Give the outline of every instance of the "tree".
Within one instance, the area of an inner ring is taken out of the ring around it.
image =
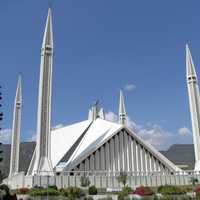
[[[0,144],[0,162],[4,161],[3,160],[3,157],[1,156],[3,152],[1,148],[2,144],[1,142]],[[0,184],[2,182],[3,176],[1,170],[0,171]],[[0,112],[0,121],[4,120],[3,119],[3,112]],[[2,100],[2,94],[0,91],[0,100]],[[0,102],[0,108],[2,106]],[[0,126],[0,130],[1,132],[1,128]],[[0,87],[1,89],[1,85]]]
[[[120,173],[118,177],[117,178],[118,182],[123,184],[124,188],[126,186],[127,180],[127,173],[123,171],[120,171]]]
[[[88,187],[90,185],[90,181],[88,176],[87,178],[84,174],[84,176],[81,176],[80,180],[82,188],[83,187]]]
[[[190,181],[193,187],[195,187],[196,184],[198,184],[198,179],[193,177],[191,177]]]

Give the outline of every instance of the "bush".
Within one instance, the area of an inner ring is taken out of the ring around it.
[[[123,188],[121,192],[118,193],[118,200],[122,200],[129,199],[128,195],[132,192],[132,189],[129,187],[127,186]]]
[[[1,185],[0,186],[0,190],[4,191],[6,194],[10,194],[10,190],[8,186],[4,184],[3,184]]]
[[[58,190],[57,186],[55,185],[51,185],[47,187],[50,189]]]
[[[170,185],[167,185],[163,186],[159,186],[157,191],[159,192],[157,193],[160,193],[164,195],[169,195],[178,194],[176,195],[181,194],[185,194],[186,192],[183,188],[176,186]]]
[[[56,190],[51,188],[45,188],[47,189],[41,188],[33,188],[29,190],[28,194],[31,196],[48,196],[46,195],[52,196],[56,196],[60,195],[59,191]]]
[[[19,194],[27,194],[29,192],[29,188],[20,188],[18,191]]]
[[[133,194],[141,195],[139,196],[144,196],[153,195],[154,194],[153,190],[149,187],[145,186],[146,187],[142,186],[141,187],[137,187],[135,191],[134,190]]]
[[[129,193],[133,192],[132,188],[127,186],[123,188],[122,191],[128,194],[131,194]]]
[[[83,199],[85,200],[95,200],[90,196],[88,196]]]
[[[90,186],[88,191],[89,193],[89,195],[97,195],[97,188],[93,185],[94,186]]]
[[[65,189],[63,189],[63,195],[65,196],[70,200],[80,199],[80,198],[85,196],[85,194],[80,188],[76,187],[69,187]]]
[[[118,200],[129,200],[131,198],[129,198],[127,193],[123,191],[121,192],[119,192],[118,195]]]
[[[83,176],[81,176],[80,180],[82,188],[83,187],[87,187],[91,184],[90,183],[89,177]]]

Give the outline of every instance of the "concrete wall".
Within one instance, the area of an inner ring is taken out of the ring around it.
[[[98,188],[119,188],[123,186],[117,182],[117,178],[119,174],[117,172],[115,173],[96,172],[95,174],[91,172],[81,172],[83,173],[77,172],[73,174],[67,173],[56,176],[26,176],[22,173],[12,177],[4,180],[4,183],[10,186],[10,188],[15,189],[26,187],[30,188],[35,186],[39,186],[46,187],[50,185],[57,185],[58,188],[64,188],[70,186],[75,186],[80,187],[81,185],[80,179],[83,174],[89,178],[92,186],[93,184]],[[151,172],[153,173],[128,173],[127,180],[127,184],[131,187],[142,186],[140,185],[147,186],[157,186],[169,184],[172,185],[186,185],[191,184],[191,177],[196,177],[200,182],[200,174],[195,173],[180,173],[164,175],[161,173]]]

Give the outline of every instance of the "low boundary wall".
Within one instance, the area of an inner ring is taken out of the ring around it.
[[[119,188],[123,186],[117,181],[117,177],[119,176],[119,172],[112,173],[98,172],[69,172],[63,172],[54,176],[25,176],[24,173],[20,173],[10,178],[5,179],[3,182],[8,185],[13,189],[17,189],[19,188],[26,187],[30,188],[36,186],[47,187],[51,185],[55,185],[59,188],[63,188],[71,186],[75,186],[80,187],[82,182],[80,180],[83,175],[89,178],[91,185],[95,185],[98,188]],[[167,185],[165,184],[172,185],[187,185],[191,184],[191,178],[197,178],[200,182],[200,173],[188,172],[181,172],[172,174],[150,173],[143,173],[127,173],[127,182],[128,186],[132,187],[141,186],[141,185],[146,186],[154,186]]]

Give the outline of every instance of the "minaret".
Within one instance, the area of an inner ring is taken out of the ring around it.
[[[119,107],[119,122],[120,124],[125,125],[126,121],[126,113],[124,99],[122,90],[120,90],[120,94]]]
[[[51,137],[50,133],[51,121],[51,107],[52,85],[52,75],[53,53],[53,41],[52,18],[52,12],[49,7],[48,13],[45,30],[43,40],[41,51],[40,75],[39,88],[38,106],[37,127],[37,136],[36,143],[35,158],[31,159],[35,162],[30,162],[35,166],[30,166],[29,169],[32,169],[32,174],[45,175],[53,175],[53,169],[51,161]]]
[[[105,120],[105,115],[104,110],[105,109],[101,108],[98,113],[98,115],[101,119]]]
[[[11,151],[10,164],[10,168],[9,177],[11,177],[16,174],[18,173],[19,167],[19,153],[20,139],[21,123],[21,119],[22,101],[22,94],[21,81],[21,77],[19,76],[17,87],[15,100],[14,105],[13,119],[12,132]]]
[[[193,139],[195,154],[195,171],[200,171],[200,113],[199,94],[199,90],[197,77],[191,54],[189,48],[187,44],[186,46],[186,71],[187,83],[189,99],[190,108],[192,127],[193,135]]]

